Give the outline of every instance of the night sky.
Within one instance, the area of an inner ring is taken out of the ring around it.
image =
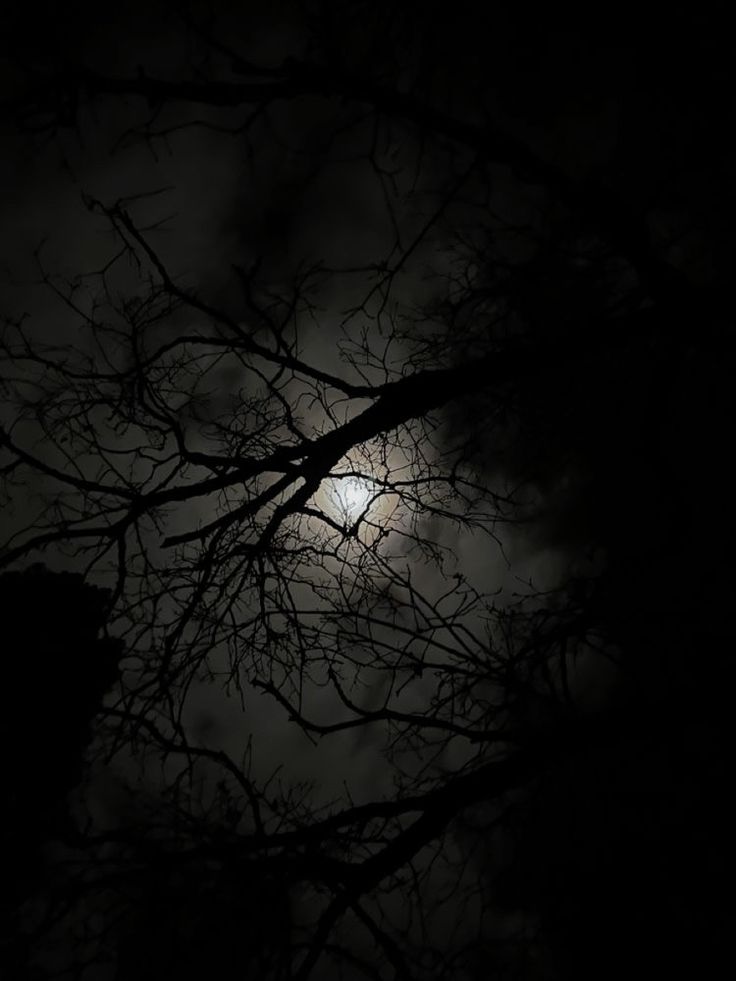
[[[733,877],[730,736],[734,643],[730,482],[733,408],[733,66],[725,20],[717,6],[672,12],[650,23],[620,6],[577,15],[527,6],[306,0],[279,4],[188,3],[20,5],[9,14],[0,46],[0,581],[3,763],[0,976],[21,979],[474,979],[706,976],[730,961]]]

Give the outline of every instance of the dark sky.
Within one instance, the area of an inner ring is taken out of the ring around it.
[[[723,820],[708,843],[709,820],[724,806],[726,693],[730,693],[732,519],[728,499],[732,396],[732,82],[723,24],[714,13],[670,12],[653,25],[619,7],[580,19],[560,11],[488,10],[481,17],[462,4],[304,4],[239,7],[156,4],[17,8],[10,19],[2,50],[2,313],[9,323],[27,313],[27,335],[60,359],[73,348],[92,352],[102,332],[81,333],[79,315],[39,282],[44,270],[63,295],[76,275],[103,269],[117,248],[108,217],[85,207],[85,199],[124,207],[176,281],[235,323],[253,325],[240,272],[259,260],[259,275],[281,294],[312,265],[312,309],[298,307],[287,328],[301,359],[354,385],[377,384],[428,368],[464,366],[469,382],[390,441],[375,439],[338,462],[396,482],[459,451],[472,463],[486,496],[466,508],[479,527],[459,529],[428,496],[389,489],[374,506],[372,542],[386,529],[396,578],[405,566],[438,611],[449,582],[487,598],[462,615],[463,630],[483,634],[491,606],[514,642],[549,657],[565,624],[579,617],[578,660],[569,666],[575,711],[593,726],[526,786],[501,834],[457,831],[424,889],[429,907],[449,882],[485,885],[483,944],[465,957],[462,977],[481,977],[487,961],[503,977],[517,961],[528,978],[614,976],[643,945],[640,969],[659,974],[679,959],[673,930],[693,933],[679,953],[693,967],[700,946],[724,943],[716,890]],[[441,782],[476,761],[476,743],[459,737],[386,762],[382,723],[312,742],[268,697],[250,686],[258,671],[242,678],[246,707],[219,682],[193,681],[180,722],[198,744],[239,757],[252,736],[254,772],[262,780],[280,764],[284,786],[314,781],[309,806],[343,807],[391,796],[400,769]],[[290,56],[323,72],[310,94],[276,99],[246,121],[254,108],[104,94],[82,98],[71,125],[51,126],[68,109],[62,81],[80,70],[133,82],[242,82],[232,53],[261,67],[261,80]],[[270,397],[236,355],[218,362],[210,351],[211,367],[177,417],[193,446],[203,449],[211,422],[247,406],[251,426]],[[362,711],[377,711],[391,694],[394,712],[434,711],[445,682],[420,672],[405,686],[369,667],[352,696]],[[366,407],[366,396],[320,404],[298,379],[281,390],[313,442]],[[123,753],[116,766],[95,769],[88,804],[101,824],[132,816],[121,783],[136,772]],[[0,520],[3,537],[51,513],[41,495],[51,484],[37,469],[12,494]],[[149,288],[133,262],[111,266],[95,316],[115,324],[115,303]],[[326,669],[315,667],[303,711],[323,726],[346,715]],[[166,509],[164,534],[177,535],[213,520],[224,500],[204,496]],[[155,326],[161,343],[199,329],[208,318],[186,306]],[[452,928],[466,916],[458,893],[434,918],[435,942],[452,949]],[[61,459],[31,416],[12,430],[49,465]],[[540,694],[514,705],[520,726],[545,725],[558,709]],[[513,493],[512,521],[494,526],[480,517],[483,506]],[[30,370],[16,350],[1,369],[21,395]],[[116,446],[131,462],[132,481],[143,482],[147,457],[125,437]],[[57,549],[40,556],[51,569],[83,569],[87,559]],[[410,594],[387,637],[394,645],[423,600]],[[145,790],[156,798],[177,770],[143,768]],[[325,480],[310,504],[337,521],[332,483]],[[150,525],[147,547],[161,570],[169,553]],[[366,78],[384,101],[378,116],[359,92]],[[388,921],[401,926],[396,890],[385,898]],[[541,931],[518,950],[511,941],[516,928]],[[103,280],[74,293],[86,311]],[[115,622],[134,636],[137,616],[130,607]],[[228,667],[221,643],[208,659],[213,672]],[[489,351],[514,369],[497,382]],[[163,620],[177,617],[174,592],[158,608]],[[475,708],[496,690],[490,682],[473,690]],[[131,656],[122,683],[134,686],[139,662]],[[91,578],[111,586],[115,578],[99,563]],[[487,384],[471,380],[478,361],[489,365]],[[358,951],[366,945],[355,924],[345,934]],[[298,583],[294,602],[308,604],[311,586]],[[416,549],[427,540],[438,546],[428,561]],[[10,397],[1,420],[6,427],[16,414]],[[358,371],[361,343],[373,360]],[[440,626],[442,643],[464,641]],[[468,864],[459,874],[454,847]]]

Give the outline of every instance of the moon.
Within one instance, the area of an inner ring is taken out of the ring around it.
[[[337,493],[340,504],[348,516],[352,517],[363,511],[367,506],[371,498],[371,489],[367,482],[359,478],[351,477],[340,482]]]

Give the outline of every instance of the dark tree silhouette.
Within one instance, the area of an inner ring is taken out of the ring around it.
[[[38,563],[21,572],[6,572],[0,576],[0,608],[2,620],[2,688],[0,692],[0,743],[2,751],[3,792],[1,814],[3,879],[2,928],[3,955],[7,944],[13,949],[17,907],[31,895],[43,870],[43,846],[51,840],[65,837],[74,832],[65,797],[82,779],[85,752],[91,740],[93,720],[102,709],[103,698],[117,680],[122,647],[120,640],[99,635],[104,627],[108,592],[84,582],[81,574],[53,573]]]
[[[324,2],[233,13],[228,5],[163,4],[146,12],[149,45],[79,16],[88,41],[10,52],[5,116],[29,146],[51,146],[83,180],[92,259],[70,272],[38,249],[36,280],[67,318],[53,334],[45,307],[36,318],[8,311],[0,349],[0,380],[7,394],[0,439],[5,535],[0,561],[7,568],[49,551],[110,591],[106,628],[125,645],[122,674],[96,731],[92,754],[134,792],[74,826],[50,887],[28,915],[40,937],[37,967],[69,977],[110,967],[121,977],[201,976],[429,978],[618,976],[668,972],[680,961],[694,973],[725,949],[725,919],[716,892],[729,881],[726,749],[733,641],[726,564],[734,531],[724,493],[732,402],[733,316],[728,288],[733,157],[727,57],[716,21],[673,13],[655,28],[548,14],[494,11],[487,22],[458,5]],[[46,720],[36,744],[42,759],[61,706],[34,680],[28,696]],[[211,175],[196,193],[171,191],[186,165]],[[220,156],[239,175],[225,206],[216,198]],[[48,673],[60,690],[98,676]],[[113,146],[117,188],[97,160]],[[66,623],[59,604],[44,622]]]

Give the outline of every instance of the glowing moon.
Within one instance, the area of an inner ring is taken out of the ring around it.
[[[337,493],[339,501],[343,509],[351,516],[356,515],[364,510],[367,506],[371,497],[371,490],[369,486],[365,481],[352,477],[341,481]]]

